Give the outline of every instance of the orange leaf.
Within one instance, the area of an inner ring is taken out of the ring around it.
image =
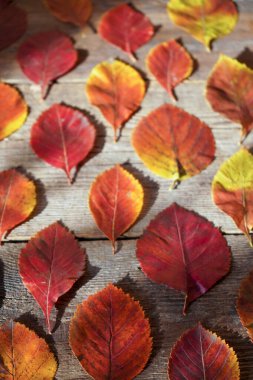
[[[113,247],[113,251],[115,254],[115,240],[121,235],[136,221],[142,209],[144,196],[141,184],[127,171],[117,164],[116,166],[100,174],[93,183],[90,190],[89,199],[89,205],[93,216],[98,226],[111,241]]]
[[[239,315],[242,324],[247,330],[249,336],[252,342],[253,342],[253,270],[247,277],[243,279],[240,286],[239,293],[237,301],[237,311]]]
[[[121,289],[109,284],[106,288],[92,296],[79,305],[70,325],[70,346],[83,367],[94,380],[130,380],[136,377],[144,368],[149,358],[152,347],[152,339],[150,336],[150,326],[139,303],[133,300],[129,295],[124,293]]]
[[[6,380],[12,380],[16,379],[21,380],[26,380],[30,379],[39,380],[53,380],[57,369],[57,364],[53,354],[51,353],[47,344],[44,339],[40,338],[32,331],[20,323],[10,321],[12,322],[3,324],[0,328],[0,378]]]
[[[0,83],[0,140],[1,140],[8,136],[20,128],[24,123],[27,117],[28,109],[27,105],[24,100],[21,96],[19,92],[13,87],[4,83]]]
[[[36,205],[36,191],[34,183],[14,169],[12,169],[1,172],[0,173],[0,240],[2,240],[7,231],[12,229],[19,224],[25,221],[30,215],[34,209]]]
[[[179,43],[175,40],[170,40],[170,41],[162,43],[158,45],[151,49],[148,55],[146,60],[147,66],[150,71],[155,77],[159,83],[163,86],[171,97],[175,100],[175,96],[173,91],[176,86],[185,79],[189,77],[193,70],[193,62],[191,57],[184,47]]]
[[[45,4],[52,14],[58,19],[64,22],[69,22],[80,27],[84,26],[90,17],[92,12],[92,1],[90,0],[44,0]]]
[[[171,188],[173,188],[181,181],[199,173],[207,167],[214,160],[215,146],[215,141],[211,129],[203,122],[196,117],[177,107],[169,104],[165,104],[151,112],[147,117],[143,117],[133,132],[132,141],[133,146],[140,158],[148,168],[156,174],[162,177],[175,180]]]
[[[114,132],[114,141],[117,141],[117,131],[121,129],[122,125],[138,110],[145,95],[145,83],[140,74],[130,66],[120,61],[114,61],[113,63],[103,62],[94,67],[88,79],[86,89],[87,95],[90,103],[98,107],[108,122],[113,126]]]

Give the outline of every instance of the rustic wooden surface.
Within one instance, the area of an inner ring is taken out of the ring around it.
[[[12,167],[22,167],[37,182],[38,206],[32,218],[9,234],[1,249],[0,266],[0,321],[12,318],[20,320],[46,338],[59,361],[59,367],[56,378],[60,380],[80,380],[89,378],[82,370],[68,346],[68,324],[78,303],[110,282],[116,283],[140,301],[151,321],[154,344],[153,354],[146,368],[137,378],[162,380],[167,378],[166,371],[167,361],[172,345],[184,330],[193,326],[198,321],[202,321],[205,326],[217,332],[233,346],[239,358],[242,380],[253,380],[253,347],[240,324],[235,308],[237,290],[241,280],[253,266],[253,252],[230,218],[220,212],[212,203],[210,192],[212,179],[220,164],[237,150],[241,128],[211,110],[204,97],[205,80],[220,53],[235,57],[253,67],[253,0],[237,0],[241,18],[232,34],[214,43],[213,52],[208,54],[201,45],[170,22],[165,11],[166,0],[134,0],[133,4],[149,16],[158,30],[152,41],[137,51],[139,60],[133,65],[141,70],[147,79],[148,89],[142,108],[126,125],[119,142],[114,144],[112,138],[113,132],[98,111],[88,104],[83,87],[92,67],[102,60],[120,58],[128,62],[128,57],[118,49],[103,42],[89,25],[82,30],[56,21],[45,9],[40,1],[20,0],[16,2],[28,12],[29,28],[25,36],[55,27],[73,36],[80,54],[80,62],[74,70],[62,78],[53,86],[47,99],[42,102],[38,88],[30,83],[20,70],[15,59],[16,51],[20,41],[0,53],[0,79],[13,84],[22,91],[30,108],[29,118],[24,126],[9,138],[1,141],[0,158],[0,171]],[[196,60],[196,70],[192,77],[175,90],[179,98],[178,105],[197,116],[210,125],[215,136],[217,148],[215,162],[201,174],[184,182],[176,190],[168,191],[170,182],[155,176],[146,169],[135,154],[130,143],[132,130],[141,117],[157,106],[170,101],[165,92],[145,70],[145,57],[151,46],[171,38],[180,38]],[[192,304],[186,317],[182,317],[183,296],[179,293],[153,283],[144,276],[135,257],[135,244],[143,229],[155,215],[174,201],[194,210],[220,226],[232,248],[233,262],[230,274],[205,295]],[[87,251],[89,261],[86,276],[59,302],[55,315],[57,319],[56,329],[52,336],[46,336],[42,312],[23,286],[18,273],[17,260],[20,250],[32,235],[56,220],[60,220],[75,233]],[[95,148],[85,164],[79,170],[74,184],[70,188],[63,172],[53,168],[38,159],[33,153],[29,145],[30,127],[42,111],[55,102],[62,102],[79,108],[92,115],[97,127],[97,138]],[[97,174],[117,163],[121,163],[139,178],[145,188],[145,206],[139,221],[120,239],[120,252],[113,258],[110,246],[94,223],[87,206],[88,189]],[[94,0],[94,12],[91,22],[95,29],[102,13],[120,1],[114,0]],[[245,144],[250,147],[253,137],[249,136]]]

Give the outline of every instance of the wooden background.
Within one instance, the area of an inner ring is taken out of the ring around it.
[[[113,144],[113,132],[98,111],[89,105],[83,89],[91,68],[103,60],[111,60],[117,57],[128,62],[128,57],[118,49],[102,41],[95,31],[101,15],[108,9],[120,2],[116,0],[94,0],[94,13],[91,20],[93,27],[87,26],[81,31],[73,26],[58,22],[47,12],[39,0],[18,0],[18,4],[28,12],[29,28],[23,39],[36,32],[57,28],[72,36],[81,57],[76,68],[53,85],[46,101],[41,101],[39,89],[22,74],[15,59],[17,48],[22,40],[0,53],[0,80],[16,85],[22,92],[30,108],[30,113],[26,124],[17,132],[0,143],[0,170],[21,166],[37,182],[38,206],[31,219],[9,234],[4,245],[0,247],[0,323],[11,317],[24,323],[46,338],[59,362],[56,380],[75,380],[88,379],[68,346],[68,326],[77,304],[110,282],[116,283],[140,301],[151,323],[154,346],[151,358],[145,370],[139,375],[138,379],[167,379],[167,362],[171,347],[184,330],[194,326],[197,320],[223,337],[235,350],[239,358],[242,380],[253,380],[253,346],[241,325],[235,309],[235,303],[238,287],[242,278],[253,268],[253,253],[246,239],[235,226],[232,220],[213,205],[210,194],[211,181],[220,164],[239,149],[240,127],[211,110],[204,97],[205,81],[220,52],[239,59],[253,68],[253,0],[238,0],[240,19],[233,33],[214,43],[212,53],[205,52],[204,47],[171,23],[165,11],[166,0],[134,0],[132,4],[148,15],[158,30],[152,41],[137,51],[138,60],[134,65],[147,77],[148,91],[140,111],[127,123],[117,144]],[[170,182],[155,176],[144,167],[134,152],[130,142],[132,130],[141,117],[156,107],[170,100],[165,92],[147,72],[144,61],[149,49],[158,43],[179,37],[196,60],[196,69],[191,78],[175,89],[179,99],[178,105],[209,124],[215,136],[217,148],[215,161],[204,172],[184,182],[176,190],[168,191]],[[186,317],[182,317],[183,295],[164,286],[159,286],[148,280],[140,270],[135,255],[135,244],[143,229],[158,212],[174,201],[206,217],[223,231],[232,249],[233,262],[230,274],[210,291],[192,304]],[[20,250],[31,236],[56,220],[60,220],[75,233],[88,255],[87,273],[67,295],[61,299],[54,314],[57,320],[56,329],[52,336],[47,336],[43,315],[33,298],[25,289],[18,274],[17,261]],[[80,168],[75,182],[70,188],[64,173],[40,161],[33,153],[29,145],[30,128],[40,113],[57,101],[80,108],[92,116],[97,127],[97,138],[95,147],[85,164]],[[117,163],[122,164],[140,180],[145,190],[145,207],[138,221],[120,240],[120,250],[113,258],[110,244],[96,226],[88,210],[87,196],[90,185],[98,174]],[[244,144],[250,147],[253,137],[249,136]]]

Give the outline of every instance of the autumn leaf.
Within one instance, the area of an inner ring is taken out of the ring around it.
[[[86,91],[89,102],[93,105],[99,108],[101,112],[106,119],[112,126],[114,130],[114,141],[117,141],[117,133],[128,119],[138,110],[145,95],[145,83],[140,74],[130,66],[120,61],[115,61],[111,63],[103,62],[94,67],[88,79],[86,87]]]
[[[71,233],[64,227],[57,222],[42,230],[33,237],[21,251],[19,259],[19,270],[24,284],[28,290],[33,296],[40,306],[45,316],[48,330],[51,334],[50,316],[52,309],[59,298],[61,296],[71,289],[75,282],[84,274],[86,257],[85,250],[81,249],[77,241]]]
[[[149,358],[152,348],[152,339],[150,336],[150,325],[138,301],[133,300],[130,296],[114,285],[109,284],[106,288],[89,297],[78,306],[75,314],[71,321],[69,337],[71,348],[83,367],[94,380],[130,380],[136,377],[144,368]]]
[[[137,49],[149,41],[154,36],[154,27],[148,17],[136,10],[131,5],[125,4],[120,4],[104,14],[98,26],[98,33],[103,39],[125,51],[134,61],[135,59],[134,54]]]
[[[170,41],[162,43],[158,45],[151,49],[147,57],[146,62],[148,68],[157,80],[166,90],[171,97],[176,100],[174,93],[174,88],[185,79],[189,77],[193,70],[193,61],[191,57],[184,47],[179,43],[175,40],[170,40]]]
[[[16,322],[10,321],[0,327],[0,378],[6,380],[12,380],[16,379],[21,380],[26,380],[30,379],[39,380],[53,380],[57,369],[57,363],[47,344],[44,339],[40,338],[31,330],[22,324]]]
[[[169,359],[168,370],[168,375],[170,380],[181,380],[185,379],[190,380],[204,379],[227,380],[240,380],[240,371],[237,357],[233,349],[229,347],[227,343],[214,333],[206,329],[199,323],[197,326],[185,332],[177,342],[173,348]]]
[[[253,70],[236,60],[224,55],[221,55],[218,61],[215,65],[207,81],[206,96],[214,111],[216,111],[222,114],[235,123],[240,123],[242,126],[241,140],[243,140],[253,128]]]
[[[138,241],[136,254],[142,269],[146,276],[157,283],[164,284],[171,288],[178,290],[185,293],[184,315],[189,304],[196,299],[207,292],[212,286],[229,272],[231,260],[231,256],[229,248],[225,239],[219,229],[204,218],[174,203],[159,214],[150,223]]]
[[[199,173],[203,170],[214,160],[215,148],[215,141],[211,129],[203,122],[196,117],[177,107],[169,104],[165,104],[154,110],[148,116],[143,117],[133,132],[132,139],[133,146],[136,152],[147,168],[159,176],[173,180],[172,188],[176,187],[181,181]]]
[[[191,34],[194,38],[205,45],[208,50],[212,41],[229,34],[233,31],[238,19],[238,14],[236,6],[233,0],[170,0],[168,4],[168,12],[172,22]]]
[[[2,172],[0,172],[0,235],[0,241],[2,241],[6,233],[12,229],[26,220],[30,216],[34,209],[36,205],[36,191],[34,183],[25,176],[14,169],[10,169]]]
[[[142,186],[135,177],[119,165],[117,165],[99,175],[92,184],[89,195],[89,206],[93,216],[100,230],[111,240],[113,248],[113,253],[115,253],[115,242],[119,236],[123,234],[137,219],[142,209],[143,205],[144,195]]]
[[[242,280],[239,291],[237,302],[237,311],[240,318],[242,324],[247,330],[249,336],[252,341],[253,341],[253,270],[247,277]]]
[[[43,160],[55,167],[64,170],[71,184],[71,170],[83,161],[88,155],[94,145],[96,132],[95,128],[88,118],[79,111],[73,108],[58,104],[56,104],[45,110],[32,127],[31,134],[31,145],[35,153]]]
[[[245,149],[243,148],[223,163],[214,177],[212,184],[212,195],[214,203],[224,212],[232,218],[237,226],[247,237],[251,246],[253,245],[250,233],[253,227],[253,156]]]
[[[27,117],[28,113],[28,109],[27,105],[22,97],[18,91],[13,87],[7,84],[0,82],[0,111],[1,109],[0,116],[0,140],[1,140],[10,135],[21,127],[24,123]]]
[[[54,30],[35,34],[27,39],[24,43],[22,43],[18,51],[17,58],[19,64],[22,70],[27,77],[36,84],[40,85],[41,89],[42,97],[45,98],[48,92],[48,89],[52,82],[72,69],[77,62],[78,55],[72,43],[70,38],[60,31]]]
[[[63,0],[44,0],[45,4],[49,10],[55,17],[61,21],[71,23],[80,27],[84,26],[90,17],[92,12],[92,0],[67,0],[69,1]]]

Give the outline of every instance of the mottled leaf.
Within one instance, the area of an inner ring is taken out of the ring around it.
[[[44,0],[44,2],[47,7],[54,16],[61,21],[71,23],[80,27],[84,26],[90,17],[92,12],[92,1],[90,0]]]
[[[174,40],[170,40],[170,41],[162,43],[158,45],[151,49],[147,57],[146,63],[148,68],[157,80],[166,90],[171,97],[175,100],[174,88],[185,79],[189,77],[193,70],[193,62],[191,57],[184,47],[181,44]]]
[[[42,159],[54,167],[64,170],[71,184],[71,170],[83,161],[88,155],[94,145],[96,132],[95,128],[88,118],[78,110],[60,104],[56,104],[45,110],[32,127],[31,134],[31,145],[35,153]]]
[[[77,52],[73,46],[71,39],[62,32],[55,30],[38,33],[30,37],[23,43],[21,45],[18,51],[17,58],[20,66],[25,75],[32,81],[40,86],[41,88],[42,97],[45,98],[47,94],[49,86],[51,85],[54,80],[68,72],[75,66],[78,57]]]
[[[78,306],[75,314],[71,321],[70,328],[70,344],[73,351],[83,367],[94,380],[130,380],[136,377],[144,368],[149,358],[152,347],[152,339],[150,336],[150,325],[138,301],[134,301],[131,297],[120,289],[110,284],[101,291],[89,297]]]
[[[89,197],[89,205],[93,216],[100,230],[111,240],[113,247],[113,251],[115,254],[115,242],[119,236],[123,234],[137,219],[142,209],[144,196],[142,186],[135,177],[119,165],[117,165],[112,168],[102,173],[96,178],[91,187]]]
[[[0,51],[6,48],[18,40],[25,33],[27,26],[27,21],[26,12],[20,8],[12,4],[7,1],[2,1],[0,4]]]
[[[253,270],[247,277],[243,279],[240,286],[239,293],[237,301],[237,311],[240,318],[242,324],[247,330],[249,336],[253,343]]]
[[[105,118],[112,126],[114,130],[114,140],[117,141],[117,133],[128,119],[138,110],[145,95],[145,83],[140,74],[132,67],[120,61],[114,61],[113,63],[103,62],[94,67],[87,81],[86,92],[90,103],[98,107]]]
[[[170,0],[168,4],[168,10],[171,21],[192,35],[197,40],[205,45],[209,50],[211,42],[232,32],[237,22],[238,16],[237,8],[233,0]]]
[[[227,274],[230,268],[231,256],[229,248],[225,239],[219,229],[204,218],[196,214],[181,207],[174,203],[169,207],[164,210],[153,219],[140,238],[137,243],[137,250],[136,254],[144,273],[154,282],[164,284],[171,288],[178,290],[185,293],[185,297],[184,314],[188,305],[197,298],[204,294],[218,281]]]
[[[253,128],[253,72],[250,68],[234,59],[233,59],[222,54],[214,67],[207,81],[206,94],[207,99],[210,103],[214,111],[216,111],[224,115],[231,120],[242,125],[241,139],[243,140]]]
[[[86,257],[85,250],[81,249],[77,241],[71,233],[64,227],[60,224],[56,222],[38,233],[33,237],[21,251],[19,259],[19,270],[24,284],[29,291],[33,296],[40,306],[45,316],[48,329],[51,333],[50,316],[52,309],[59,298],[69,290],[80,277],[84,274]]]
[[[22,324],[10,321],[0,327],[0,378],[4,380],[26,380],[30,379],[39,380],[53,380],[57,369],[57,363],[47,344],[44,339],[40,338],[31,330]]]
[[[177,342],[173,348],[169,359],[168,370],[168,375],[170,380],[205,380],[240,380],[240,371],[237,357],[233,349],[229,347],[227,343],[214,333],[204,328],[199,323],[197,326],[185,332]]]
[[[199,173],[203,170],[214,160],[215,148],[215,141],[211,129],[203,122],[196,117],[177,107],[169,104],[165,104],[154,110],[148,116],[143,117],[135,129],[132,136],[132,143],[136,152],[145,165],[153,172],[162,177],[174,180],[172,188],[176,186],[181,181]]]

